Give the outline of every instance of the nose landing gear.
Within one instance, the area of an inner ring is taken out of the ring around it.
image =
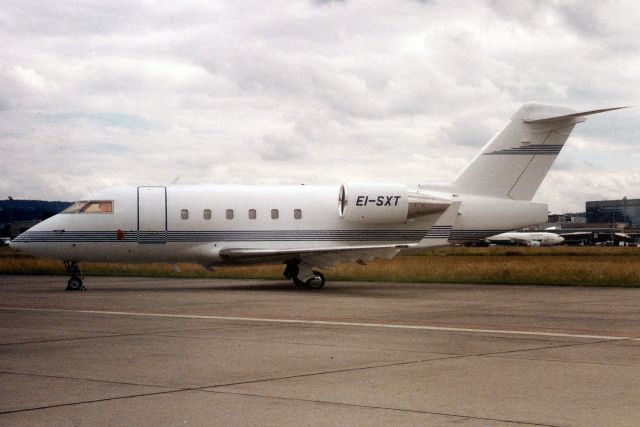
[[[72,277],[68,280],[66,290],[69,291],[73,291],[86,290],[83,284],[82,280],[83,276],[80,269],[79,262],[75,261],[64,261],[65,269]]]

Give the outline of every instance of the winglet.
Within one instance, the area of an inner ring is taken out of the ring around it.
[[[600,109],[587,111],[555,116],[539,118],[540,119],[527,119],[523,120],[524,123],[531,124],[540,124],[552,122],[572,119],[594,114],[621,109],[630,108],[630,106],[625,106],[621,107],[616,107]]]

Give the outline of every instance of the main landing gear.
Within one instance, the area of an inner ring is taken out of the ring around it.
[[[313,270],[311,266],[302,262],[297,263],[288,263],[283,273],[284,276],[292,281],[295,286],[313,289],[319,289],[323,287],[325,283],[325,277],[321,272]]]
[[[83,276],[80,269],[79,262],[75,261],[64,261],[65,269],[71,276],[68,282],[66,289],[68,291],[72,291],[87,290],[83,285],[83,281],[82,280]]]

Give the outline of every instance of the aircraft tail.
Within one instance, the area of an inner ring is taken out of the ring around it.
[[[585,120],[584,116],[627,107],[619,107],[579,112],[566,108],[537,103],[529,103],[522,106],[513,116],[506,126],[491,139],[453,182],[453,186],[458,192],[520,200],[531,200],[565,143],[575,125]]]

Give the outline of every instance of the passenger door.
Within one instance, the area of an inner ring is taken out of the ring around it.
[[[138,210],[138,216],[137,220],[138,226],[138,242],[141,244],[164,244],[167,240],[167,210],[166,206],[167,200],[166,186],[141,186],[137,188]]]

